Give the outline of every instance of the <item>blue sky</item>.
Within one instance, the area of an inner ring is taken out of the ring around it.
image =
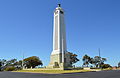
[[[67,40],[67,45],[68,51],[78,54],[78,58],[80,58],[81,59],[83,55],[87,54],[93,57],[97,55],[98,55],[98,48],[101,48],[101,53],[102,57],[106,57],[108,60],[106,63],[112,64],[114,67],[120,60],[120,1],[118,0],[67,0],[0,0],[0,58],[3,59],[10,59],[14,58],[21,59],[24,52],[25,57],[34,56],[39,56],[42,60],[45,66],[46,65],[50,62],[49,61],[50,55],[52,51],[52,40],[53,20],[53,12],[56,7],[58,3],[61,3],[62,7],[65,11],[65,16]],[[82,61],[81,61],[77,63],[78,66],[82,64]]]

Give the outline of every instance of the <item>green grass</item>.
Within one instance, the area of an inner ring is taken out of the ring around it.
[[[23,72],[36,73],[48,73],[51,74],[49,73],[54,74],[52,73],[56,74],[69,73],[74,73],[83,72],[94,71],[92,70],[21,70],[17,71],[12,71],[15,72]]]

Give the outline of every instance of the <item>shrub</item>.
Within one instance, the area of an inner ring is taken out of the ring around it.
[[[8,66],[10,67],[6,67],[5,70],[6,71],[14,71],[16,68],[12,66]]]
[[[83,70],[83,68],[81,67],[77,67],[72,69],[76,70]]]
[[[102,68],[109,68],[113,67],[108,64],[104,64],[100,66],[102,66]]]

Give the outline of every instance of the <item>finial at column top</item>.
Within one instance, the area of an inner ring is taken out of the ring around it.
[[[58,4],[58,7],[61,7],[61,4]]]

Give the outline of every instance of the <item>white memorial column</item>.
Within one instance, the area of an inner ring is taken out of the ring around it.
[[[70,62],[70,57],[67,51],[66,42],[66,30],[64,16],[64,11],[61,7],[59,3],[58,6],[55,10],[54,13],[54,20],[53,35],[53,50],[50,57],[50,62],[48,66],[48,68],[59,68],[63,70],[71,66],[72,66]]]
[[[65,27],[64,16],[64,12],[62,8],[61,9],[60,4],[57,5],[59,6],[55,9],[54,16],[54,27],[53,31],[54,29],[53,34],[53,49],[52,54],[57,54],[66,52],[66,34]]]

